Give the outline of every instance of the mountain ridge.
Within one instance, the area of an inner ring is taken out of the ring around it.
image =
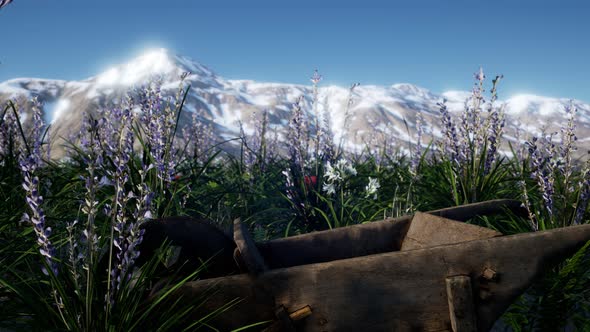
[[[94,112],[98,109],[111,107],[114,101],[123,97],[128,90],[140,87],[156,76],[160,79],[162,93],[167,97],[175,94],[181,81],[181,76],[186,75],[185,83],[192,85],[184,107],[190,113],[198,113],[199,119],[212,125],[215,138],[220,140],[239,136],[239,122],[248,129],[253,128],[252,115],[268,111],[270,125],[279,131],[282,139],[293,104],[300,96],[304,96],[303,107],[310,118],[314,118],[313,97],[313,87],[309,85],[255,81],[246,79],[224,79],[209,68],[185,56],[175,54],[167,49],[155,49],[147,52],[125,63],[114,66],[103,72],[80,81],[71,81],[30,78],[18,78],[0,82],[0,101],[12,98],[29,98],[35,94],[45,106],[43,110],[46,120],[54,125],[58,137],[69,137],[65,130],[74,131],[79,127],[82,112]],[[471,93],[466,91],[449,91],[438,94],[419,86],[408,83],[397,83],[389,86],[361,85],[355,88],[351,95],[349,88],[333,85],[319,87],[317,111],[329,113],[336,141],[343,135],[348,136],[350,149],[362,149],[379,135],[385,140],[398,141],[397,146],[402,149],[415,137],[416,112],[420,112],[432,129],[429,137],[440,136],[438,103],[445,99],[450,111],[456,113],[463,109],[466,97]],[[590,137],[590,105],[581,101],[524,94],[497,101],[496,106],[505,103],[507,119],[507,137],[513,137],[519,121],[525,124],[525,132],[532,136],[544,126],[550,131],[557,130],[560,124],[565,125],[565,107],[571,102],[578,110],[577,123],[580,137]],[[353,100],[348,113],[350,121],[345,129],[345,118],[349,95]],[[179,123],[183,126],[191,119],[186,113]],[[582,148],[590,149],[589,141]]]

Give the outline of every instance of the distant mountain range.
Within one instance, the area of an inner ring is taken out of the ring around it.
[[[315,115],[312,105],[313,95],[312,86],[224,79],[208,68],[184,56],[176,55],[165,49],[157,49],[146,53],[125,64],[119,65],[95,76],[81,81],[71,81],[31,78],[17,78],[0,83],[0,102],[13,98],[37,96],[44,105],[43,109],[46,120],[52,123],[52,137],[67,137],[79,129],[83,111],[93,112],[100,108],[109,108],[114,100],[120,100],[130,88],[146,83],[153,75],[159,75],[163,80],[162,91],[165,96],[173,96],[177,91],[182,73],[191,72],[186,81],[191,87],[180,123],[181,127],[190,121],[192,112],[197,112],[199,119],[211,125],[216,139],[239,137],[239,120],[243,123],[246,133],[253,131],[252,115],[268,111],[270,125],[279,132],[279,137],[284,137],[293,104],[300,96],[304,96],[303,108],[312,119]],[[407,83],[384,86],[360,85],[354,89],[349,114],[349,126],[345,126],[345,112],[349,97],[349,87],[323,86],[320,82],[318,111],[328,110],[331,120],[331,126],[337,141],[342,134],[346,135],[349,149],[360,149],[387,141],[407,150],[409,140],[414,142],[416,114],[420,111],[430,129],[429,136],[440,136],[440,118],[437,103],[445,99],[451,112],[457,112],[463,109],[465,100],[471,93],[464,91],[450,91],[437,95],[423,88]],[[539,129],[545,125],[549,131],[558,131],[560,126],[566,124],[564,107],[570,103],[570,99],[560,99],[531,95],[518,95],[506,100],[499,100],[496,104],[506,103],[506,139],[514,140],[516,127],[520,126],[523,130],[521,138],[538,133]],[[590,150],[590,105],[574,99],[573,103],[577,110],[577,127],[579,151]],[[62,154],[59,140],[53,148],[57,156]]]

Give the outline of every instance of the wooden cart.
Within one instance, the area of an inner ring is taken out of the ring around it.
[[[478,215],[488,215],[509,210],[520,212],[520,202],[509,200],[496,200],[369,223],[285,238],[257,244],[253,242],[244,225],[237,219],[234,224],[234,239],[236,243],[236,257],[250,273],[195,281],[185,284],[180,291],[187,297],[197,296],[215,286],[219,291],[209,298],[203,307],[205,311],[214,309],[236,298],[243,300],[211,322],[223,331],[263,321],[274,321],[266,331],[488,331],[503,312],[545,269],[569,257],[590,239],[590,224],[547,231],[506,236],[490,229],[460,222]]]

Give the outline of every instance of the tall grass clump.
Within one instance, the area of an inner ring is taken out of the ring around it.
[[[436,142],[437,150],[433,152],[434,156],[431,160],[430,167],[423,168],[422,181],[421,185],[433,189],[432,196],[427,198],[434,203],[441,205],[458,205],[486,200],[494,198],[511,198],[513,194],[510,189],[511,169],[508,165],[509,161],[498,150],[502,143],[505,123],[504,105],[497,106],[497,85],[503,76],[498,76],[492,81],[491,94],[489,101],[484,98],[484,88],[485,76],[481,68],[475,75],[475,83],[470,97],[465,101],[463,110],[457,118],[450,112],[444,100],[438,104],[440,113],[440,126],[442,133],[442,139]]]
[[[0,319],[3,326],[13,329],[52,330],[145,330],[155,322],[170,329],[205,326],[208,319],[187,321],[201,299],[185,299],[181,302],[175,292],[184,282],[195,278],[200,270],[174,277],[169,287],[152,290],[152,284],[160,273],[156,268],[166,254],[166,246],[143,266],[135,266],[143,235],[142,222],[178,211],[179,199],[186,187],[174,181],[178,157],[173,141],[183,100],[166,104],[161,97],[157,80],[139,92],[136,103],[130,95],[117,106],[94,114],[86,114],[76,141],[70,142],[70,160],[57,165],[44,159],[43,146],[47,147],[40,104],[33,100],[30,135],[25,135],[17,105],[10,101],[5,108],[0,125],[2,140],[6,140],[8,149],[2,151],[2,169],[11,166],[17,159],[23,191],[22,223],[14,226],[9,220],[2,220],[2,235],[6,235],[11,228],[23,229],[21,238],[33,237],[36,242],[27,240],[28,246],[12,247],[14,252],[2,251],[2,262],[8,262],[8,255],[18,255],[4,266],[0,275],[3,309]],[[47,189],[50,175],[54,169],[66,179],[64,186],[75,195],[62,197],[63,192],[53,193]],[[54,204],[63,199],[75,199],[78,207],[73,211],[51,209],[53,216],[48,215],[43,192],[53,197],[49,201]],[[187,96],[183,87],[176,97]],[[138,105],[141,112],[132,111]],[[22,224],[31,225],[28,231]]]

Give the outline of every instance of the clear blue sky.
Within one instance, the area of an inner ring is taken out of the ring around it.
[[[437,92],[454,89],[467,90],[471,88],[473,74],[481,64],[489,77],[501,73],[506,76],[499,91],[502,98],[522,92],[590,101],[590,6],[581,1],[503,0],[361,1],[305,0],[273,1],[251,0],[231,1],[225,0],[102,0],[15,0],[0,12],[0,81],[17,77],[36,77],[75,80],[95,75],[112,64],[126,61],[148,47],[164,47],[197,60],[227,78],[248,79],[308,84],[313,70],[317,67],[325,78],[324,84],[348,85],[352,83],[386,85],[409,82]]]

